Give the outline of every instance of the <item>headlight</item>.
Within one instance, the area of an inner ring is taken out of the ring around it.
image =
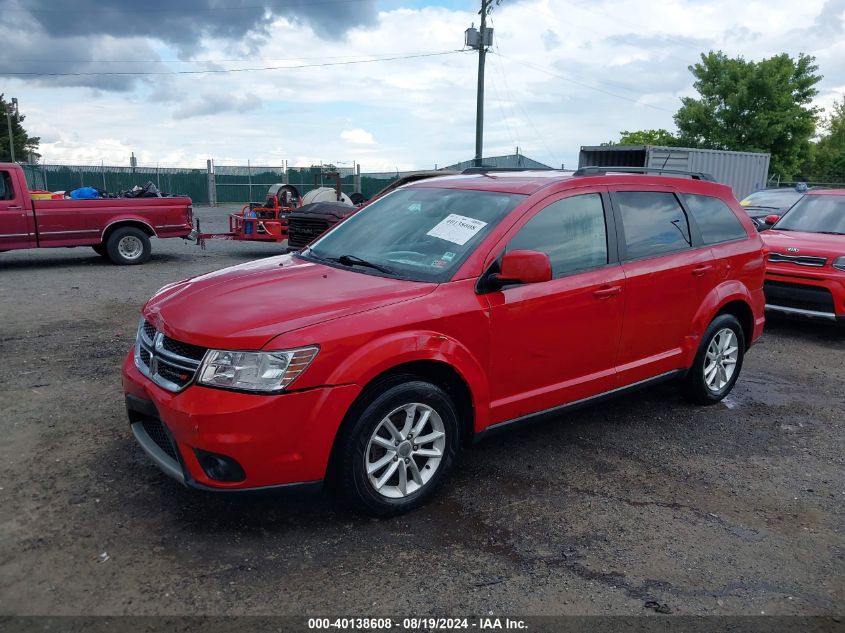
[[[222,388],[262,392],[278,392],[283,390],[289,385],[303,372],[318,353],[319,347],[313,346],[299,349],[264,352],[249,352],[218,350],[209,350],[206,355],[200,368],[198,382],[205,385]]]
[[[834,267],[840,270],[845,271],[845,256],[840,256],[833,261],[833,267]]]

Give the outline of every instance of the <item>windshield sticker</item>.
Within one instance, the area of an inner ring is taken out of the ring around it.
[[[439,238],[462,246],[467,242],[488,223],[476,219],[455,214],[451,214],[430,230],[427,235]]]
[[[443,254],[442,259],[446,261],[451,261],[455,258],[456,254],[457,253],[451,252],[447,252]]]

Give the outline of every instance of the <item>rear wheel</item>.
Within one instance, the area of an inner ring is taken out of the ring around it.
[[[459,447],[457,413],[449,396],[437,386],[409,376],[407,380],[394,385],[371,397],[362,407],[345,439],[342,455],[341,478],[345,495],[356,509],[370,515],[383,517],[401,514],[424,504],[448,476],[455,464]]]
[[[745,348],[744,332],[738,320],[731,314],[723,314],[716,317],[710,324],[705,332],[693,365],[680,385],[680,391],[691,402],[702,405],[716,404],[729,394],[739,376],[743,364]]]
[[[108,256],[113,263],[120,265],[135,265],[142,264],[148,260],[151,254],[151,247],[149,237],[140,229],[133,227],[123,227],[115,230],[109,235],[106,245]]]

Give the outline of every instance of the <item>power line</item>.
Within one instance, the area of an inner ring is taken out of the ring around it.
[[[79,63],[161,63],[188,64],[208,64],[242,62],[271,62],[328,59],[347,59],[360,57],[363,55],[339,55],[333,56],[321,55],[319,56],[309,56],[278,58],[264,58],[256,57],[246,58],[185,60],[179,59],[120,59],[116,60],[98,59],[0,59],[0,63],[48,63],[52,64]],[[412,55],[419,53],[384,53],[389,56]]]
[[[174,71],[143,71],[139,72],[125,71],[93,72],[4,72],[0,73],[8,76],[61,77],[99,76],[146,76],[214,74],[238,73],[309,68],[361,64],[378,62],[432,57],[448,55],[464,52],[460,49],[455,50],[368,59],[319,63],[315,64],[305,64],[289,66],[271,66],[251,68],[216,69]]]
[[[315,5],[347,4],[365,2],[370,0],[307,0],[307,4],[300,2],[266,2],[262,4],[254,5],[204,7],[187,7],[177,2],[176,6],[151,8],[142,6],[117,8],[109,6],[100,6],[96,10],[102,14],[117,14],[184,13],[186,16],[193,13],[205,13],[223,11],[251,11],[261,9],[265,10],[299,8]],[[4,13],[55,14],[79,14],[80,8],[53,8],[37,9],[21,7],[4,8]]]
[[[503,55],[499,51],[496,54],[515,63],[532,68],[537,71],[570,83],[611,96],[660,111],[675,114],[671,110],[643,102],[639,99],[635,99],[581,82],[548,70],[533,63]]]

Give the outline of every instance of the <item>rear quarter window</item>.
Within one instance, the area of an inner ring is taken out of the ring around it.
[[[693,217],[700,230],[703,242],[707,245],[747,238],[747,233],[732,209],[721,200],[710,196],[691,194],[680,194],[683,200]]]

